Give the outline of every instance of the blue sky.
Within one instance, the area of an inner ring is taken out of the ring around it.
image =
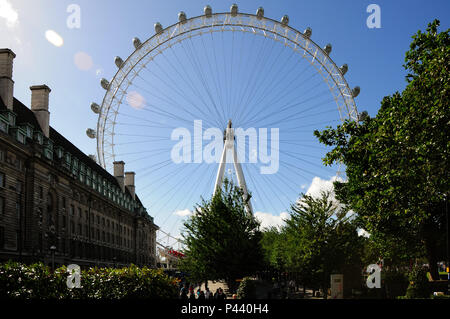
[[[137,35],[143,42],[154,34],[153,23],[160,22],[164,27],[176,23],[178,11],[184,11],[188,17],[201,15],[206,4],[210,4],[214,12],[227,12],[232,2],[218,1],[181,1],[176,0],[156,1],[56,1],[0,0],[0,7],[9,9],[0,13],[0,47],[10,47],[17,55],[14,64],[15,97],[28,105],[31,100],[29,86],[46,83],[52,90],[50,101],[51,125],[87,154],[96,154],[96,143],[85,135],[85,130],[89,127],[96,128],[96,116],[90,110],[90,103],[94,101],[100,104],[105,92],[99,85],[100,77],[111,78],[117,70],[113,57],[117,55],[125,60],[134,49],[130,40]],[[367,110],[370,115],[375,115],[383,97],[405,88],[404,54],[408,50],[412,35],[419,29],[425,29],[428,23],[437,17],[441,22],[441,30],[449,27],[450,1],[426,1],[291,1],[237,1],[240,12],[254,13],[259,6],[265,7],[265,16],[278,20],[285,14],[289,15],[291,26],[301,31],[310,26],[313,31],[312,39],[322,47],[329,42],[334,46],[331,56],[338,65],[349,64],[349,70],[345,77],[351,87],[360,86],[362,91],[356,100],[358,111]],[[367,16],[366,7],[372,3],[378,4],[381,9],[381,29],[369,29],[366,25]],[[81,27],[73,30],[67,27],[67,7],[71,4],[77,4],[81,9]],[[181,218],[163,212],[155,220],[165,228],[177,232]],[[257,210],[265,214],[273,222],[286,208],[260,203]],[[145,180],[138,175],[146,166],[142,164],[130,165],[125,168],[136,171],[137,194],[156,177]],[[58,48],[47,41],[45,35],[46,30],[55,30],[64,40],[64,44]],[[298,193],[312,187],[313,176],[305,174],[304,179],[291,177],[299,187]],[[248,183],[253,186],[264,184],[265,192],[270,193],[271,186],[282,187],[265,179],[252,181],[247,177]],[[186,174],[187,183],[195,177],[206,175],[214,177],[214,167],[210,166],[207,173]],[[177,208],[182,211],[192,209],[192,203],[188,200]],[[324,174],[316,174],[326,180],[334,175],[320,170]],[[316,165],[320,157],[313,151],[299,150],[303,153],[316,154]],[[154,201],[150,193],[148,198],[143,195],[145,204]],[[81,57],[82,65],[75,63],[75,56]],[[211,183],[207,177],[198,183]],[[181,190],[174,200],[188,191]],[[199,195],[193,191],[192,198],[198,199]],[[206,187],[203,195],[211,191]],[[136,150],[130,147],[123,152]]]

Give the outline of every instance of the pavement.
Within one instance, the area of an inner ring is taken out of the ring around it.
[[[273,284],[270,282],[259,280],[256,283],[256,299],[282,299],[284,296],[284,299],[324,299],[321,297],[314,297],[312,289],[306,289],[303,295],[303,287],[301,287],[297,290],[290,293],[286,292],[284,295],[280,292],[273,291]],[[215,293],[218,288],[222,288],[224,291],[228,299],[232,299],[232,296],[226,283],[222,281],[208,281],[208,287],[211,292]],[[205,284],[203,282],[200,286],[196,286],[194,289],[195,292],[199,287],[204,291],[205,289]]]

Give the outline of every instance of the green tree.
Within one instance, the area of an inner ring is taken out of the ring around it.
[[[358,122],[347,121],[335,129],[328,128],[322,132],[314,131],[321,143],[335,147],[324,157],[324,163],[328,165],[339,161],[346,165],[347,183],[335,182],[336,197],[343,203],[347,205],[357,213],[365,227],[380,244],[384,257],[390,258],[396,256],[402,259],[425,256],[429,261],[433,278],[437,278],[437,261],[444,257],[446,224],[445,207],[449,192],[450,173],[449,160],[450,149],[449,128],[450,119],[449,96],[450,79],[449,75],[450,57],[450,45],[449,30],[438,33],[439,21],[435,20],[428,27],[425,33],[417,32],[406,55],[404,68],[408,71],[407,80],[408,84],[404,91],[384,98],[376,118],[367,117]]]
[[[195,213],[184,223],[185,229],[183,235],[186,246],[186,256],[181,264],[181,268],[190,273],[193,278],[204,280],[225,280],[232,291],[237,288],[236,279],[251,275],[263,266],[263,254],[260,243],[262,236],[259,223],[255,218],[246,212],[246,202],[243,198],[243,193],[241,189],[235,186],[229,181],[225,180],[221,189],[208,201],[202,199],[202,204],[195,208]]]
[[[286,249],[286,235],[283,229],[279,229],[275,227],[271,227],[263,231],[261,243],[264,255],[264,261],[266,266],[278,271],[283,271],[287,270],[286,263],[287,260],[286,255],[287,254]]]
[[[362,249],[363,239],[358,236],[357,229],[352,217],[343,207],[331,199],[330,192],[322,192],[319,199],[305,194],[291,207],[291,219],[287,220],[285,229],[287,240],[287,267],[301,273],[305,283],[313,288],[321,288],[326,292],[329,286],[331,273],[342,273],[347,265],[358,263]]]

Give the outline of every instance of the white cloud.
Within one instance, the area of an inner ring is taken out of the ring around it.
[[[185,210],[178,210],[173,213],[175,215],[179,216],[184,217],[192,215],[192,211],[188,209],[183,209]]]
[[[321,179],[321,178],[317,176],[313,178],[312,182],[307,191],[306,194],[316,198],[321,196],[321,192],[326,191],[324,192],[329,191],[334,199],[334,188],[333,183],[336,181],[342,181],[342,178],[335,176],[332,177],[328,180]]]
[[[254,215],[257,220],[261,222],[261,228],[266,228],[275,227],[279,228],[285,225],[285,220],[290,219],[290,215],[286,212],[282,212],[278,216],[263,212],[255,212]]]
[[[18,17],[18,13],[7,0],[0,0],[0,18],[2,18],[6,20],[6,25],[8,28],[12,28],[18,25],[19,22]]]
[[[64,42],[62,37],[56,32],[53,30],[48,30],[45,32],[45,36],[48,41],[52,44],[57,47],[61,47],[62,46]]]

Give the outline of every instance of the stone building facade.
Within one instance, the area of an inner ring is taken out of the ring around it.
[[[15,260],[30,262],[42,261],[47,264],[66,265],[73,263],[83,266],[118,266],[130,264],[156,266],[156,232],[158,228],[135,193],[134,172],[124,172],[124,162],[119,161],[114,163],[114,176],[98,165],[95,160],[81,151],[50,126],[49,99],[50,89],[45,85],[31,86],[31,109],[13,97],[12,65],[15,55],[10,49],[0,49],[0,261]]]

